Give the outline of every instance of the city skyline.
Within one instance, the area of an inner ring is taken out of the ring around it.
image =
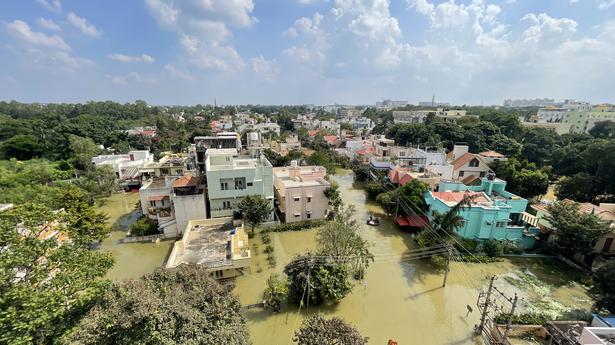
[[[87,2],[64,0],[33,0],[4,2],[0,19],[0,99],[28,102],[78,102],[107,99],[122,102],[142,99],[152,104],[207,104],[216,101],[220,104],[371,104],[384,99],[406,100],[413,104],[430,100],[434,92],[437,100],[453,104],[500,105],[505,99],[544,98],[585,100],[593,103],[612,102],[613,59],[615,49],[615,0],[549,0],[538,3],[527,0],[482,1],[382,0],[310,0],[164,1],[160,0]]]

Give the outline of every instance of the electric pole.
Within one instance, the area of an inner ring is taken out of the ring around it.
[[[507,344],[507,340],[508,334],[510,330],[513,318],[514,318],[514,314],[518,300],[518,296],[516,292],[515,294],[512,303],[511,311],[507,323],[503,337],[503,342]]]
[[[483,332],[487,318],[488,310],[491,298],[492,288],[493,290],[494,281],[498,278],[496,277],[498,276],[494,275],[490,278],[490,283],[486,294],[485,297],[484,305],[482,305],[481,318],[480,325],[476,327],[476,334],[480,334]],[[477,301],[478,306],[481,307],[480,302],[480,301]],[[480,300],[480,294],[479,296],[479,300]]]
[[[442,287],[444,287],[446,286],[448,274],[450,270],[450,265],[451,255],[452,250],[450,245],[447,245],[447,257],[446,266],[444,274],[444,278]]]

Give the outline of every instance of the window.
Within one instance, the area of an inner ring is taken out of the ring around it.
[[[484,172],[480,172],[480,177],[485,177],[486,173]]]
[[[299,201],[300,199],[300,197],[294,197],[294,201]]]
[[[307,219],[310,219],[311,218],[311,214],[309,211],[306,215]]]
[[[167,168],[162,168],[160,171],[162,175],[168,175],[169,173],[169,169]]]
[[[476,158],[472,160],[471,160],[469,164],[469,167],[477,167],[479,166],[479,162]]]
[[[295,213],[294,216],[296,218],[300,217],[302,215],[298,213]]]
[[[459,177],[463,177],[465,172],[464,171],[460,171],[459,173]]]
[[[253,187],[253,182],[247,182],[247,186],[251,187],[252,185]]]
[[[156,206],[156,202],[152,200],[151,202],[150,200],[150,205],[151,207],[155,207]]]
[[[230,201],[223,201],[223,209],[229,209],[231,208],[231,204]]]
[[[218,278],[222,278],[223,276],[223,271],[219,270],[215,271],[215,277]]]
[[[506,227],[507,221],[500,221],[496,222],[496,228],[502,228]]]
[[[221,182],[220,185],[221,190],[228,190],[228,183],[226,182]]]
[[[311,202],[312,197],[310,195],[309,197],[308,195],[307,200],[308,203]]]

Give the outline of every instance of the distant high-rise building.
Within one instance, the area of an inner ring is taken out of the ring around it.
[[[388,100],[384,100],[380,102],[376,102],[376,104],[375,104],[377,108],[388,109],[403,107],[407,105],[408,105],[408,101],[398,101]]]
[[[545,99],[508,99],[503,102],[503,107],[542,107],[553,106],[557,104],[554,99],[543,98]]]

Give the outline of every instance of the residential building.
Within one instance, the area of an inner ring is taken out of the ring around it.
[[[337,111],[337,118],[351,117],[355,117],[359,116],[363,113],[363,109],[359,108],[349,107],[342,107],[344,108],[339,108]]]
[[[461,209],[459,214],[464,220],[463,224],[455,231],[463,238],[483,241],[493,239],[511,241],[525,248],[530,248],[534,245],[538,231],[536,227],[537,219],[525,211],[528,204],[526,200],[505,190],[506,182],[490,175],[481,179],[481,184],[477,186],[468,186],[462,183],[453,181],[440,181],[439,192],[425,192],[424,198],[429,207],[428,216],[431,222],[436,212],[445,213],[449,211],[467,196],[474,196],[470,205]]]
[[[476,180],[485,177],[488,173],[492,172],[487,162],[478,154],[468,153],[469,147],[465,145],[455,145],[452,151],[448,154],[449,161],[453,166],[453,173],[452,180],[458,180],[466,184],[470,184]]]
[[[167,154],[157,162],[148,162],[140,166],[138,169],[141,180],[144,182],[152,178],[155,178],[167,176],[182,176],[186,173],[196,173],[196,165],[194,160],[194,156],[183,154]]]
[[[480,152],[478,155],[480,156],[482,160],[488,164],[492,164],[493,162],[500,161],[506,161],[507,157],[504,155],[500,153],[490,150],[488,151]]]
[[[181,177],[169,176],[161,178],[152,179],[144,184],[139,190],[139,194],[142,212],[146,216],[151,220],[156,221],[160,230],[164,233],[165,237],[172,237],[176,236],[182,232],[189,220],[206,218],[207,212],[204,189],[199,185],[198,177],[188,174]]]
[[[560,107],[547,107],[539,110],[537,114],[529,118],[529,123],[523,123],[524,126],[531,127],[540,127],[551,128],[560,133],[570,133],[574,132],[578,133],[587,132],[593,128],[596,123],[609,120],[615,121],[615,109],[610,105],[606,104],[600,105],[590,108],[590,104],[571,101]]]
[[[154,126],[148,126],[144,127],[135,127],[126,131],[126,135],[127,134],[131,136],[140,136],[152,138],[156,136],[157,132],[157,128]]]
[[[293,134],[293,135],[288,136],[284,142],[280,142],[274,141],[271,144],[272,149],[282,156],[286,156],[290,151],[297,150],[301,150],[301,143],[299,140],[297,135]]]
[[[239,156],[237,149],[233,148],[224,149],[209,149],[206,154],[205,163],[205,168],[209,206],[211,218],[231,216],[238,204],[246,195],[259,195],[269,200],[273,209],[273,176],[271,163],[262,155],[257,157]],[[271,219],[273,221],[273,211]]]
[[[315,114],[307,114],[305,115],[298,115],[297,118],[296,118],[292,120],[294,129],[305,128],[311,130],[309,129],[314,129],[318,128],[319,122],[318,120],[314,119]]]
[[[610,120],[615,122],[615,110],[607,106],[597,106],[591,111],[569,111],[564,114],[563,123],[570,124],[570,131],[580,133],[589,131],[599,122]]]
[[[438,108],[435,110],[419,110],[397,111],[393,111],[394,123],[424,123],[428,115],[432,114],[437,117],[446,122],[455,123],[458,119],[467,115],[465,110],[450,109],[444,108]]]
[[[109,155],[100,155],[92,158],[91,160],[94,166],[98,167],[107,165],[112,167],[112,169],[116,176],[116,178],[121,180],[137,178],[139,175],[139,167],[143,165],[154,161],[154,156],[147,150],[134,150],[127,153],[129,154]]]
[[[569,199],[565,199],[560,202],[572,204],[575,203],[579,206],[579,211],[588,214],[593,214],[608,224],[614,230],[605,235],[597,241],[594,247],[594,252],[607,255],[615,255],[615,204],[606,203],[602,203],[598,206],[590,203],[578,203]],[[552,226],[546,218],[550,215],[547,204],[535,204],[530,207],[535,210],[538,221],[538,225],[545,234],[552,230]]]
[[[240,152],[242,147],[240,136],[237,132],[222,132],[212,136],[198,136],[194,138],[196,157],[196,162],[200,172],[205,172],[205,163],[206,153],[208,149],[218,149],[233,148]]]
[[[403,107],[408,105],[408,101],[401,101],[387,100],[383,100],[383,101],[375,103],[376,108],[383,109],[391,109],[396,108]]]
[[[165,267],[170,268],[176,267],[182,264],[194,264],[204,266],[213,278],[219,280],[230,279],[250,271],[251,253],[249,247],[249,240],[241,221],[237,221],[230,217],[223,218],[190,220],[187,224],[181,239],[175,243],[167,261]]]
[[[555,105],[556,103],[554,99],[543,98],[545,99],[508,99],[504,101],[503,106],[506,107],[543,107]]]
[[[568,123],[546,123],[534,122],[522,122],[522,126],[528,128],[543,128],[555,131],[557,134],[561,135],[566,134],[571,132],[572,125]]]
[[[320,219],[324,219],[327,215],[329,207],[329,201],[323,192],[331,185],[325,180],[326,170],[323,166],[298,166],[297,161],[292,161],[290,167],[277,167],[273,169],[276,206],[286,223],[309,220]]]

